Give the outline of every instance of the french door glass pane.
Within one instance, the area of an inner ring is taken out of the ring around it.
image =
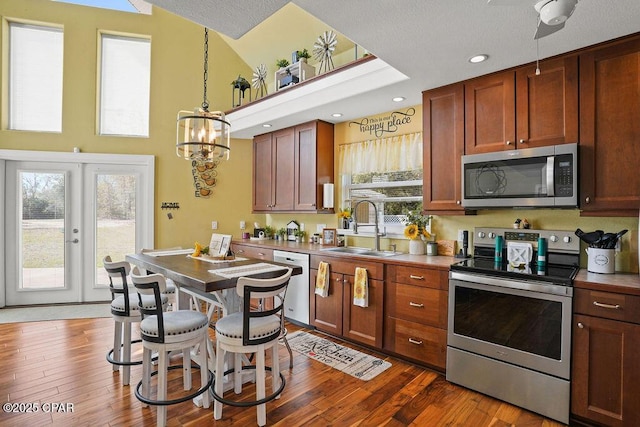
[[[103,258],[108,255],[115,261],[123,261],[126,254],[135,252],[136,234],[135,220],[136,210],[136,175],[106,174],[97,174],[96,179],[96,246],[95,251],[97,259],[96,266],[96,285],[108,285],[109,281],[103,266]]]
[[[65,288],[65,173],[20,172],[21,193],[20,202],[22,216],[20,221],[21,238],[20,250],[21,256],[22,280],[19,288],[26,289]]]

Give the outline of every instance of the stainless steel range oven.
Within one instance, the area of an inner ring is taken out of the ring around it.
[[[572,283],[578,270],[580,241],[570,232],[562,231],[477,228],[474,233],[474,257],[452,265],[450,270],[447,357],[447,380],[484,393],[565,423],[569,422],[570,382],[571,319],[573,289]],[[538,264],[538,242],[541,237],[548,247],[543,263]],[[505,243],[501,253],[503,261],[496,262],[495,241],[499,235]],[[520,252],[516,258],[510,252],[515,248]],[[522,251],[530,257],[522,261]],[[508,259],[519,259],[514,263]]]

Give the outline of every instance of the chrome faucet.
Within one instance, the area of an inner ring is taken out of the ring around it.
[[[380,237],[381,235],[379,229],[379,220],[377,207],[373,201],[367,200],[362,200],[357,202],[354,206],[353,210],[354,230],[354,234],[358,234],[358,222],[356,216],[357,208],[361,203],[366,202],[372,205],[374,209],[375,218],[374,229],[375,238],[374,249],[376,251],[380,251]],[[384,236],[387,233],[383,233]]]

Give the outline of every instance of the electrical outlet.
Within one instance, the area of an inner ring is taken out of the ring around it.
[[[243,230],[246,228],[246,222],[244,221],[240,221],[240,229]]]
[[[304,223],[300,223],[300,231],[305,231],[305,227]]]
[[[621,239],[618,239],[616,243],[615,250],[615,252],[621,252],[621,243],[622,245]]]
[[[218,228],[218,222],[216,221],[212,221],[211,226],[212,230],[217,230]]]
[[[460,229],[459,228],[458,233],[457,240],[459,241],[463,241],[464,239],[464,230]]]
[[[321,233],[322,233],[323,229],[327,228],[326,227],[326,224],[317,224],[316,227],[316,232]]]

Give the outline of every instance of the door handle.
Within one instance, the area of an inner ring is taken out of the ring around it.
[[[67,240],[64,242],[71,243],[78,243],[79,241],[80,240],[76,238],[72,240]]]

